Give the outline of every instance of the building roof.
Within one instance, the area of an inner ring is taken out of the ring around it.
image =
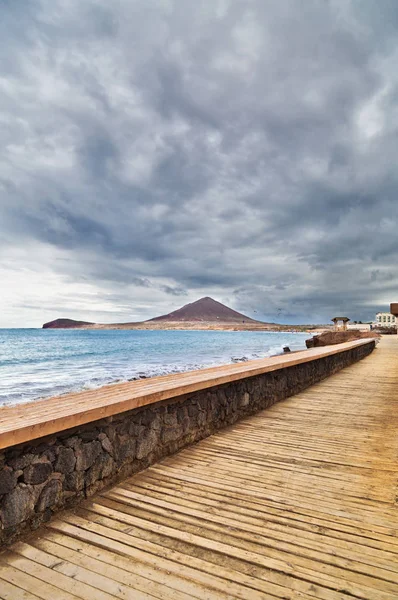
[[[335,317],[330,320],[332,321],[342,321],[346,322],[351,320],[347,317]]]

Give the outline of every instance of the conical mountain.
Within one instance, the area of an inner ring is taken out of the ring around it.
[[[256,323],[258,322],[244,315],[209,297],[204,297],[194,302],[186,305],[179,309],[167,314],[152,319],[149,321],[181,322],[194,321],[230,323]]]

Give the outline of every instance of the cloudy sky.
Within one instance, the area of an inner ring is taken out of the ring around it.
[[[397,244],[398,198],[398,3],[394,0],[106,0],[1,0],[0,27],[0,326],[37,326],[59,316],[105,322],[139,320],[167,312],[207,294],[252,316],[292,323],[325,322],[336,313],[366,320],[398,298]]]

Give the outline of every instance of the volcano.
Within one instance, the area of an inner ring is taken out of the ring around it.
[[[210,297],[204,297],[194,302],[186,305],[179,309],[169,313],[149,320],[148,322],[191,322],[234,323],[259,323],[244,314],[238,312],[215,300]]]

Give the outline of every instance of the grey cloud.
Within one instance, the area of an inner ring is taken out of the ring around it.
[[[258,317],[297,321],[326,320],[339,309],[358,319],[371,318],[376,309],[386,308],[398,283],[395,268],[398,213],[396,164],[398,119],[396,108],[398,77],[396,73],[398,8],[394,0],[382,0],[383,10],[371,0],[315,0],[182,2],[163,0],[109,3],[93,0],[84,4],[42,0],[34,4],[3,3],[0,31],[3,49],[0,67],[1,154],[0,161],[0,251],[13,254],[14,248],[30,250],[12,262],[16,289],[25,263],[37,253],[43,269],[60,277],[66,313],[69,286],[92,285],[105,308],[97,309],[99,317],[111,312],[123,319],[130,304],[140,319],[171,310],[170,298],[212,295]],[[23,302],[27,323],[40,318],[29,301]],[[89,310],[91,291],[83,301]]]

